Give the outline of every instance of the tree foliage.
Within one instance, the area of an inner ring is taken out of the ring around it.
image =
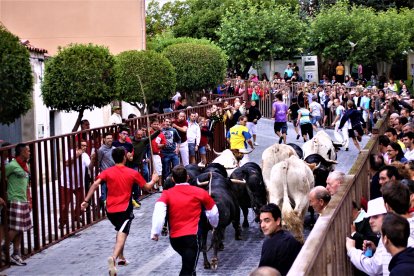
[[[305,23],[299,17],[297,13],[291,13],[290,7],[278,5],[270,5],[258,4],[250,0],[239,0],[227,9],[218,33],[220,40],[220,44],[229,56],[233,64],[240,64],[247,65],[255,61],[266,60],[273,58],[290,58],[301,53],[301,47],[303,46],[304,38]]]
[[[301,12],[309,16],[313,16],[319,13],[322,8],[327,8],[340,2],[345,2],[351,5],[366,7],[372,8],[377,11],[383,11],[387,10],[391,8],[398,8],[396,9],[405,8],[414,8],[414,1],[410,0],[349,0],[299,0],[300,4]]]
[[[176,78],[175,69],[166,57],[159,53],[152,51],[139,51],[133,50],[120,53],[116,58],[115,73],[116,71],[116,88],[119,99],[138,107],[138,103],[143,103],[143,95],[140,82],[141,81],[143,90],[145,94],[148,106],[153,102],[158,100],[162,100],[170,96],[175,91],[176,83]]]
[[[171,30],[176,37],[206,38],[216,42],[218,41],[217,31],[220,26],[226,10],[230,6],[239,0],[192,0],[168,2],[161,7],[154,0],[148,3],[147,16],[147,34],[151,37],[166,31]],[[269,6],[276,3],[288,5],[293,11],[299,3],[295,0],[251,0],[252,2]]]
[[[356,63],[372,64],[379,61],[390,62],[395,58],[402,55],[403,52],[409,49],[410,33],[408,27],[412,20],[408,18],[412,13],[405,15],[399,13],[394,9],[378,12],[371,8],[356,6],[351,7],[345,2],[339,2],[331,7],[323,8],[319,13],[311,22],[309,32],[309,43],[308,47],[316,54],[328,58],[343,60],[347,60]],[[352,42],[356,44],[354,47],[351,46]]]
[[[31,93],[33,84],[33,80],[29,57],[29,51],[22,45],[17,37],[8,31],[0,24],[0,92],[0,123],[5,124],[13,123],[16,119],[25,114],[32,107]]]
[[[177,21],[183,16],[187,14],[189,7],[187,1],[180,1],[166,2],[161,7],[159,2],[155,0],[151,0],[148,4],[146,11],[146,32],[147,36],[152,37],[163,33],[167,31],[171,30],[172,27],[176,25]]]
[[[187,43],[191,43],[209,45],[215,45],[213,42],[207,39],[200,39],[189,37],[175,37],[171,34],[169,33],[165,33],[162,35],[158,35],[151,39],[149,44],[147,44],[147,50],[153,50],[160,53],[167,47],[174,44]]]
[[[106,47],[93,45],[74,44],[59,50],[58,54],[46,63],[45,75],[42,87],[42,95],[44,103],[51,108],[64,111],[78,111],[79,115],[73,131],[76,130],[85,110],[91,110],[97,107],[102,107],[110,103],[115,97],[114,58]]]
[[[227,61],[226,55],[223,52],[218,46],[192,43],[182,43],[168,46],[163,53],[170,61],[175,68],[177,76],[177,89],[184,92],[195,91],[211,88],[222,82],[225,76]]]

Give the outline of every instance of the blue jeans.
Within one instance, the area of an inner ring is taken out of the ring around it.
[[[174,167],[179,164],[179,160],[178,155],[174,152],[170,153],[163,153],[162,164],[163,175],[163,179],[164,179],[170,174],[171,170],[170,168],[172,163],[172,167]]]
[[[142,170],[141,173],[144,179],[148,182],[150,181],[150,177],[149,172],[148,163],[146,162],[144,162],[142,166]]]
[[[102,181],[101,188],[101,195],[100,197],[101,201],[105,201],[107,198],[107,185],[105,181]]]
[[[142,169],[141,172],[138,167],[133,167],[132,169],[139,171],[143,177],[146,181],[147,182],[149,182],[149,172],[148,165],[147,163],[143,163],[142,165]],[[132,196],[134,200],[138,202],[141,194],[141,188],[137,185],[133,185],[132,190]]]

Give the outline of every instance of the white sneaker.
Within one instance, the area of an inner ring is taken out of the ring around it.
[[[114,258],[112,256],[108,258],[108,267],[109,275],[111,276],[115,276],[117,273],[117,271]]]
[[[199,165],[197,166],[201,167],[205,167],[205,164],[202,162],[201,162],[197,164]]]
[[[254,142],[255,147],[256,146],[258,146],[260,145],[256,142]]]
[[[14,254],[10,256],[10,260],[11,264],[17,265],[20,266],[25,266],[26,264],[20,256],[16,254]]]

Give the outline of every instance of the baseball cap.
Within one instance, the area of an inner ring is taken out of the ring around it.
[[[365,217],[367,218],[373,216],[387,213],[387,211],[385,208],[385,206],[384,201],[382,197],[381,197],[368,201],[368,210]]]

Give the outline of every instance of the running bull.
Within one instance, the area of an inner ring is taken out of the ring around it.
[[[258,222],[260,214],[260,209],[263,205],[267,204],[267,196],[266,187],[264,183],[262,172],[260,166],[252,162],[248,162],[241,167],[236,169],[231,175],[230,179],[232,183],[232,189],[236,196],[240,207],[243,213],[244,218],[242,226],[245,227],[249,227],[248,216],[248,208],[252,208],[255,213],[255,221]]]
[[[236,199],[231,189],[231,183],[229,179],[215,172],[207,172],[198,176],[197,181],[198,186],[204,188],[209,191],[217,206],[219,213],[219,222],[217,228],[213,230],[210,249],[212,247],[214,251],[213,256],[210,263],[207,256],[207,238],[208,232],[212,227],[208,224],[207,220],[203,220],[204,224],[199,224],[202,238],[202,249],[204,261],[204,268],[208,269],[211,268],[216,269],[218,265],[218,251],[223,248],[223,244],[225,228],[230,224],[232,224],[235,230],[235,240],[241,240],[240,213],[240,209]]]

